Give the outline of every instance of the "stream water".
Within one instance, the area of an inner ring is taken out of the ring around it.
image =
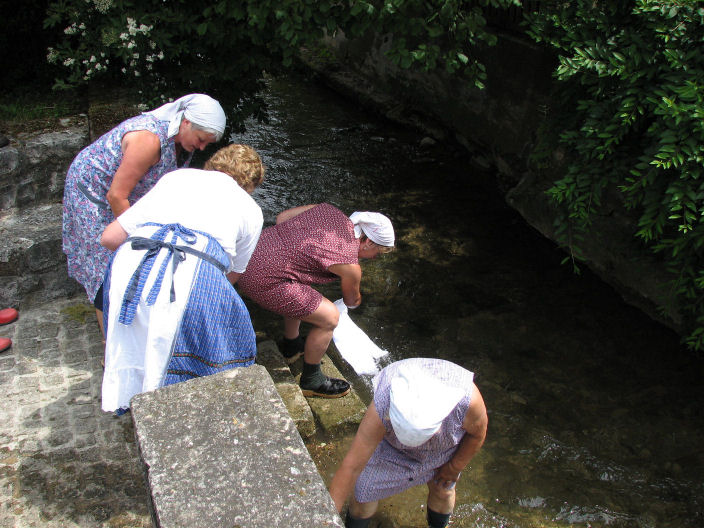
[[[704,393],[701,382],[704,362],[680,346],[676,335],[631,307],[585,268],[580,276],[559,263],[564,254],[528,226],[506,203],[494,186],[494,176],[448,146],[421,148],[419,135],[379,119],[312,82],[296,79],[270,80],[267,96],[271,119],[268,124],[249,123],[247,132],[232,139],[252,145],[260,152],[268,168],[267,179],[254,196],[265,212],[265,224],[272,224],[277,213],[291,206],[327,201],[350,213],[355,210],[381,211],[391,217],[397,233],[397,251],[363,265],[363,305],[352,314],[355,321],[389,354],[382,364],[409,357],[438,357],[453,361],[476,373],[476,382],[486,401],[490,423],[486,444],[465,471],[457,488],[457,505],[451,526],[458,527],[704,527]],[[424,526],[426,487],[420,486],[380,504],[381,525],[407,527]],[[351,439],[318,438],[309,446],[327,482]],[[281,333],[278,318],[255,312],[255,326]],[[368,403],[369,378],[356,378],[345,371]],[[340,290],[330,288],[329,298],[338,299]]]

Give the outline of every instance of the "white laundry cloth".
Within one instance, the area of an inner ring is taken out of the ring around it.
[[[343,358],[350,364],[357,374],[374,374],[380,371],[375,361],[389,352],[380,348],[351,320],[348,314],[348,310],[342,298],[334,302],[340,314],[338,325],[333,333],[333,341]]]

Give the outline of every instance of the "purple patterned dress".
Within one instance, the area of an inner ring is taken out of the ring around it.
[[[177,168],[176,146],[173,138],[167,138],[169,121],[161,121],[150,115],[143,114],[126,120],[85,148],[76,156],[68,171],[65,183],[63,205],[63,251],[67,256],[68,274],[83,285],[90,301],[94,301],[96,294],[102,283],[112,252],[100,245],[99,238],[106,226],[115,219],[106,197],[114,176],[122,160],[121,142],[125,134],[132,131],[147,130],[159,136],[161,147],[160,160],[149,170],[137,184],[128,198],[131,205],[145,194],[166,173]],[[184,167],[190,162],[190,154],[185,161]]]
[[[451,459],[465,433],[462,424],[470,403],[470,398],[473,385],[473,373],[451,362],[439,359],[427,358],[412,358],[390,364],[379,373],[375,381],[374,401],[376,409],[386,430],[384,437],[357,480],[355,488],[355,499],[361,503],[376,501],[392,496],[414,486],[428,482],[435,473],[437,469]],[[430,440],[415,448],[406,447],[398,441],[392,427],[389,416],[390,396],[390,383],[397,372],[399,365],[408,364],[421,368],[429,374],[449,385],[465,389],[465,394],[456,406],[443,421],[439,431]]]

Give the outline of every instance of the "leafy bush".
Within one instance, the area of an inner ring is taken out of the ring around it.
[[[49,5],[45,26],[62,28],[63,38],[48,50],[49,61],[65,68],[66,75],[55,82],[57,88],[80,85],[99,79],[131,86],[142,91],[144,101],[153,104],[165,99],[191,92],[206,92],[227,104],[232,122],[240,122],[248,115],[262,116],[262,103],[256,96],[262,88],[262,72],[276,73],[292,65],[299,46],[320,40],[327,28],[335,29],[341,4],[327,0],[221,0],[207,3],[154,0],[57,0]]]
[[[292,66],[301,46],[314,46],[323,37],[342,29],[352,38],[369,31],[395,34],[390,57],[404,68],[419,65],[427,70],[442,68],[449,72],[461,74],[479,86],[485,77],[483,66],[472,56],[472,46],[480,41],[491,43],[497,38],[486,31],[480,5],[495,6],[515,4],[517,0],[450,1],[444,0],[392,0],[339,2],[335,0],[220,0],[206,3],[156,0],[55,0],[50,4],[45,26],[63,30],[63,38],[48,50],[48,61],[64,68],[67,74],[55,82],[57,88],[81,85],[100,78],[131,85],[150,95],[149,102],[193,91],[207,92],[222,101],[235,100],[235,120],[250,115],[261,115],[261,102],[255,96],[261,88],[262,72],[276,73]]]
[[[636,236],[656,252],[662,254],[675,278],[673,283],[690,348],[704,349],[704,93],[704,55],[700,52],[704,37],[704,5],[695,1],[654,1],[640,0],[627,2],[580,0],[560,5],[550,13],[528,14],[528,32],[536,41],[548,43],[558,52],[560,63],[555,75],[561,82],[557,90],[562,109],[550,129],[559,135],[559,141],[572,156],[566,173],[555,182],[548,192],[563,212],[556,222],[558,234],[565,245],[578,252],[579,244],[573,235],[587,229],[606,192],[617,190],[625,207],[636,212],[639,218]]]

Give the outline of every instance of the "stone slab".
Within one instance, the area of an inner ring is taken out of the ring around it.
[[[289,414],[295,423],[300,435],[304,438],[308,438],[316,432],[315,420],[309,406],[279,349],[275,342],[269,338],[257,343],[257,363],[265,367],[272,378],[278,392],[285,404]]]
[[[131,407],[137,441],[149,482],[155,522],[161,528],[185,527],[196,528],[227,526],[247,528],[343,526],[322,480],[266,369],[259,364],[248,368],[237,368],[215,375],[176,384],[133,397]]]

